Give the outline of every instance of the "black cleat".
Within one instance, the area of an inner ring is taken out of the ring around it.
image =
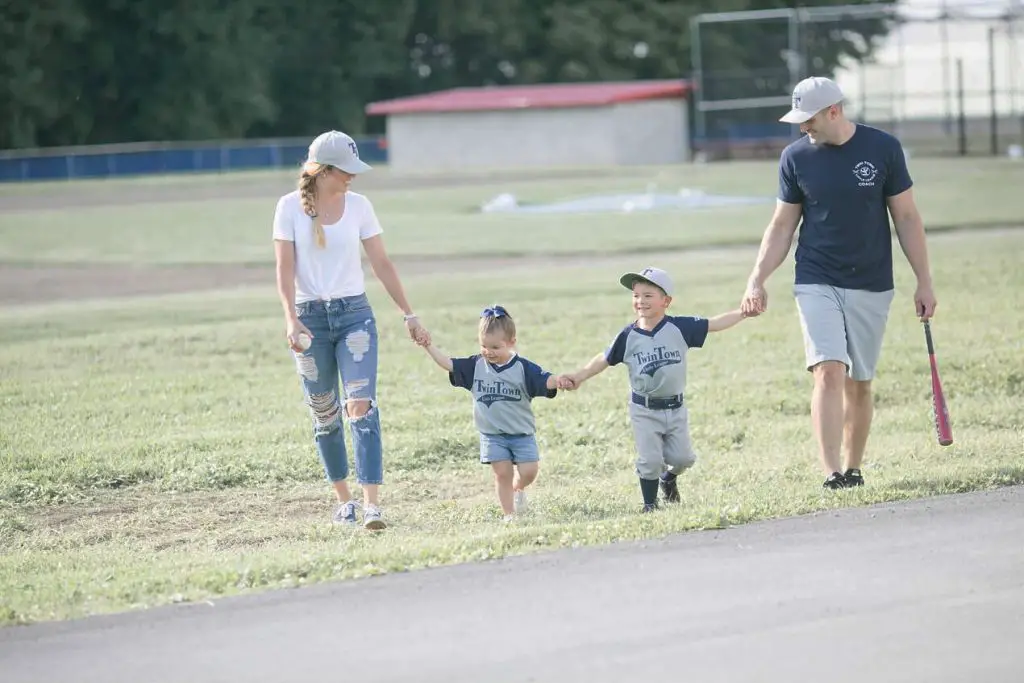
[[[848,485],[843,474],[839,472],[833,472],[823,483],[824,488],[835,490],[844,488]]]
[[[640,513],[652,513],[658,511],[658,506],[655,502],[655,504],[645,504],[642,509]]]
[[[660,487],[665,501],[669,503],[679,503],[681,499],[678,488],[676,474],[667,473],[661,476]]]
[[[854,469],[847,469],[843,476],[847,487],[861,486],[865,483],[862,475],[860,469]]]

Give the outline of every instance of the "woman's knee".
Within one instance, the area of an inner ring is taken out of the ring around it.
[[[374,400],[368,399],[348,399],[345,404],[345,411],[348,418],[354,420],[362,418],[369,414],[374,407]]]

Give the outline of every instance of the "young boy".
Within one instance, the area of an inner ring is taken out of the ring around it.
[[[738,309],[709,319],[693,316],[670,316],[665,313],[671,303],[674,289],[671,277],[663,270],[649,266],[639,273],[627,273],[620,278],[620,284],[631,290],[636,321],[625,327],[604,352],[597,355],[585,366],[569,376],[576,386],[611,366],[625,363],[628,369],[632,393],[629,409],[637,455],[635,464],[644,504],[643,513],[656,510],[659,483],[666,502],[680,502],[676,476],[695,463],[696,457],[690,439],[687,408],[684,399],[687,369],[687,353],[689,349],[703,347],[707,334],[728,329],[747,317]]]

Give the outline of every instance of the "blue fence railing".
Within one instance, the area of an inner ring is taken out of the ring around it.
[[[210,143],[137,143],[28,150],[0,151],[0,182],[60,180],[175,173],[211,172],[296,167],[305,159],[310,139],[250,140]],[[387,163],[387,150],[384,136],[356,138],[362,158],[368,163]]]

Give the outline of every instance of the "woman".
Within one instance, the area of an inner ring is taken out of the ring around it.
[[[369,199],[348,189],[353,177],[372,168],[359,159],[357,146],[350,136],[334,130],[318,136],[311,144],[296,190],[281,197],[277,203],[273,228],[278,293],[285,313],[287,341],[295,358],[307,404],[311,410],[315,443],[328,480],[332,482],[338,502],[332,521],[341,524],[356,524],[359,503],[353,499],[347,483],[349,466],[341,423],[343,416],[349,422],[355,457],[356,477],[363,489],[363,526],[374,531],[385,527],[379,504],[379,487],[383,479],[382,449],[376,389],[378,354],[378,337],[374,314],[367,297],[359,250],[361,243],[375,275],[404,314],[405,325],[413,340],[423,345],[431,339],[409,306],[396,270],[386,253],[381,236],[382,230]]]

